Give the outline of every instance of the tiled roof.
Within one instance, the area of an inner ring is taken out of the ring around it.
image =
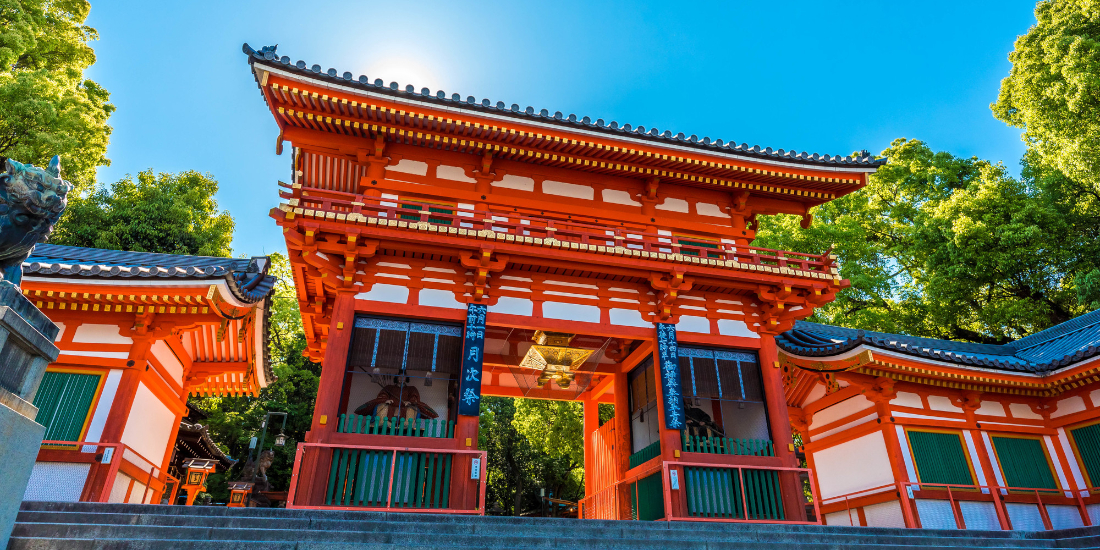
[[[268,257],[240,258],[228,258],[120,251],[47,244],[38,244],[23,265],[24,276],[77,276],[107,278],[138,278],[225,279],[237,298],[247,303],[255,303],[267,296],[273,288],[277,278],[265,274]]]
[[[387,85],[382,79],[371,80],[365,75],[355,76],[350,72],[339,73],[334,67],[323,71],[321,65],[308,66],[304,60],[292,62],[290,57],[276,55],[276,46],[268,46],[256,51],[246,43],[242,48],[250,63],[262,62],[289,72],[335,84],[363,89],[374,93],[426,102],[477,112],[483,112],[577,128],[661,143],[669,143],[715,153],[731,154],[749,159],[765,159],[797,164],[832,167],[878,167],[888,162],[885,158],[875,159],[866,150],[857,156],[828,155],[740,144],[712,138],[660,130],[600,119],[592,120],[589,116],[566,115],[561,112],[550,113],[547,109],[537,110],[530,106],[523,108],[514,103],[509,106],[504,101],[478,100],[470,95],[464,99],[457,93],[448,94],[442,90],[434,92],[427,88],[416,89],[411,83],[402,87],[394,81]]]
[[[945,362],[981,367],[1000,371],[1044,374],[1100,354],[1100,310],[1096,310],[1046,330],[1003,345],[977,344],[852,329],[802,321],[797,322],[794,328],[777,337],[776,342],[781,349],[795,355],[810,357],[823,357],[834,356],[863,345]]]

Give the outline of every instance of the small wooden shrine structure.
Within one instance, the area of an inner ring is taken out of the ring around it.
[[[267,274],[268,258],[237,259],[129,252],[40,244],[23,266],[22,292],[60,328],[55,344],[62,350],[57,361],[50,365],[32,403],[39,409],[36,421],[46,427],[44,440],[24,500],[160,503],[167,492],[169,497],[181,485],[169,466],[189,396],[226,395],[255,395],[274,378],[268,361],[267,344],[268,298],[276,279]]]
[[[820,490],[826,524],[902,527],[1038,530],[1100,525],[1100,313],[1099,309],[1046,330],[1003,345],[965,343],[834,327],[801,321],[777,338],[791,423],[802,434],[807,460]]]
[[[280,186],[283,202],[270,213],[285,234],[311,357],[323,364],[313,426],[299,448],[288,507],[342,508],[484,513],[484,453],[476,450],[480,396],[489,395],[574,400],[584,403],[587,495],[581,504],[583,517],[807,521],[806,503],[794,452],[774,338],[846,286],[826,251],[786,252],[752,247],[759,215],[798,214],[809,225],[809,208],[860,189],[882,161],[753,147],[434,91],[384,82],[279,56],[274,49],[244,46],[250,68],[277,127],[277,150],[289,143],[291,182]],[[596,410],[599,403],[615,404],[615,419],[600,427]]]

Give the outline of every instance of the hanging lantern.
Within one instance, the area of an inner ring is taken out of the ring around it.
[[[277,447],[281,447],[285,446],[287,438],[286,434],[280,433],[275,437],[274,444]]]
[[[575,335],[566,333],[536,331],[532,339],[536,342],[529,350],[519,366],[523,368],[541,371],[536,383],[540,386],[552,381],[562,388],[568,388],[575,378],[576,370],[593,354],[595,350],[568,347]]]

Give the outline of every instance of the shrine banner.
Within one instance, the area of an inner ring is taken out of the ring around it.
[[[480,304],[469,304],[464,339],[462,367],[459,389],[459,399],[458,414],[472,416],[478,416],[480,412],[481,380],[484,345],[485,319],[488,306]]]
[[[658,338],[658,348],[661,385],[662,390],[665,425],[667,429],[680,430],[684,428],[684,413],[676,334],[676,328],[674,324],[666,323],[656,323]]]

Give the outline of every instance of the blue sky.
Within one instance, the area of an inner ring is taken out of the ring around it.
[[[925,139],[934,149],[1003,162],[1015,173],[1024,148],[1017,131],[992,118],[989,107],[1010,67],[1007,56],[1016,37],[1034,23],[1034,0],[872,2],[777,1],[675,2],[480,2],[268,1],[170,2],[94,0],[88,23],[99,31],[97,62],[86,74],[109,90],[117,110],[110,120],[114,130],[108,152],[112,165],[98,170],[101,183],[143,170],[210,172],[220,183],[219,204],[236,219],[234,253],[251,255],[285,250],[282,235],[267,213],[277,202],[276,181],[289,179],[289,155],[275,156],[276,128],[251,77],[240,46],[279,44],[279,54],[375,78],[563,112],[768,147],[844,155],[865,148],[877,153],[898,137]]]

